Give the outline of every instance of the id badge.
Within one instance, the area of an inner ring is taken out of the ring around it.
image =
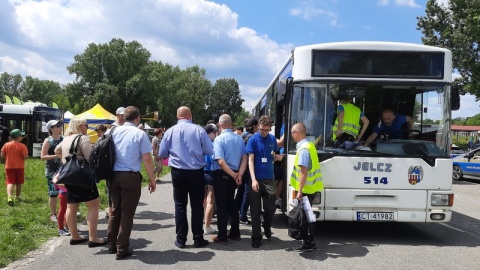
[[[266,163],[267,162],[267,158],[263,158],[261,159],[262,163]]]

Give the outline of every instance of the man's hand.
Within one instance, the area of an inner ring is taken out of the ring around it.
[[[302,191],[298,191],[297,194],[296,199],[300,201],[301,201],[303,196]]]
[[[259,192],[259,185],[257,180],[256,179],[252,179],[252,190],[256,192]]]
[[[156,188],[156,184],[155,180],[150,180],[148,187],[148,189],[150,192],[150,194],[154,192],[155,192]]]

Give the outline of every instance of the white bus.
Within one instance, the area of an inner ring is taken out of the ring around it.
[[[41,103],[26,103],[21,105],[9,104],[0,104],[0,120],[3,126],[7,128],[10,131],[14,129],[18,129],[25,133],[25,135],[22,141],[27,147],[29,156],[34,157],[40,157],[42,144],[45,138],[49,136],[45,126],[48,121],[53,120],[58,120],[62,119],[62,114],[61,110],[57,108],[53,108]],[[3,145],[6,142],[2,142]]]
[[[322,174],[324,190],[316,194],[312,207],[318,221],[387,221],[410,222],[450,222],[453,202],[452,181],[452,161],[450,155],[450,133],[451,111],[460,108],[458,89],[452,87],[452,53],[445,49],[415,44],[384,42],[339,42],[296,47],[284,66],[276,75],[253,111],[255,116],[268,115],[275,121],[275,136],[280,139],[280,126],[284,125],[285,153],[282,169],[284,181],[282,210],[286,212],[291,211],[296,194],[289,183],[296,151],[294,142],[290,135],[290,129],[297,122],[303,122],[307,128],[307,137],[316,143]],[[332,139],[332,130],[335,120],[339,97],[349,97],[370,120],[370,124],[358,147],[337,146]],[[374,126],[380,124],[381,111],[387,108],[392,109],[396,115],[410,116],[414,120],[413,130],[404,130],[405,135],[395,139],[379,135],[377,140],[365,147],[364,141],[372,132]],[[440,120],[440,125],[434,127],[422,124],[428,119]]]

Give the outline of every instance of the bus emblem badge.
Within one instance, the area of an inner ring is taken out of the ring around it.
[[[415,185],[419,183],[423,180],[423,168],[420,166],[410,166],[408,172],[408,180],[411,185]]]

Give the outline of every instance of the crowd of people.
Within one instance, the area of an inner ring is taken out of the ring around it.
[[[134,215],[140,198],[142,178],[140,172],[142,162],[148,175],[148,190],[154,192],[166,159],[171,170],[172,185],[174,190],[176,238],[173,244],[179,248],[186,248],[189,225],[187,214],[187,204],[191,207],[191,229],[194,247],[203,247],[210,244],[204,235],[211,235],[211,241],[225,246],[229,240],[241,241],[240,224],[252,224],[251,244],[253,248],[260,248],[264,237],[268,239],[272,236],[271,226],[278,196],[277,187],[274,162],[282,161],[283,155],[278,153],[283,144],[283,137],[278,139],[270,133],[273,121],[267,116],[245,120],[245,127],[233,127],[232,118],[227,114],[221,115],[217,124],[209,123],[203,128],[193,123],[190,108],[182,106],[177,111],[178,123],[167,130],[155,129],[155,136],[150,143],[148,135],[140,128],[140,112],[137,107],[130,106],[125,108],[121,107],[116,111],[117,121],[111,125],[117,127],[113,130],[99,124],[95,129],[99,137],[110,133],[115,145],[116,156],[113,177],[106,181],[109,201],[107,213],[108,221],[107,240],[99,238],[97,234],[100,200],[97,187],[87,188],[69,184],[57,185],[59,167],[66,163],[73,140],[79,140],[74,150],[79,160],[88,160],[92,147],[89,137],[87,119],[79,117],[73,118],[62,136],[63,123],[59,120],[50,120],[46,126],[49,134],[42,146],[41,159],[45,161],[45,173],[49,199],[50,219],[58,223],[58,236],[70,236],[70,246],[87,242],[89,248],[107,245],[109,252],[116,255],[116,259],[123,259],[132,255],[130,240]],[[19,199],[24,177],[24,161],[28,156],[25,145],[20,142],[22,137],[19,130],[11,130],[11,141],[1,148],[1,157],[6,159],[8,203],[12,204]],[[308,180],[306,177],[312,166],[319,170],[307,155],[293,165],[303,169],[295,180],[299,183],[299,192]],[[87,210],[88,237],[82,237],[77,228],[77,213],[80,203],[85,203]],[[312,232],[298,250],[315,248]],[[305,136],[305,125],[296,124],[291,131]],[[217,229],[211,226],[216,211]],[[299,150],[311,151],[312,144]],[[251,221],[246,217],[250,207]],[[302,191],[296,198],[302,199]],[[57,211],[57,197],[59,202],[59,210]],[[312,179],[318,182],[322,179]]]

